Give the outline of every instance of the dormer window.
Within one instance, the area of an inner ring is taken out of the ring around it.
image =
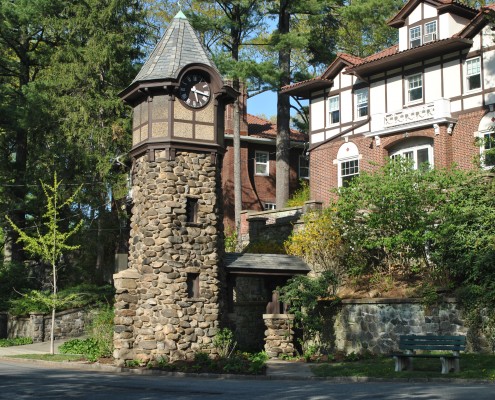
[[[418,47],[422,44],[421,41],[421,26],[415,26],[417,27],[410,28],[409,34],[410,38],[410,48]]]
[[[431,42],[437,40],[437,22],[435,21],[431,21],[433,22],[426,23],[424,27],[425,27],[425,31],[423,43],[426,43]]]

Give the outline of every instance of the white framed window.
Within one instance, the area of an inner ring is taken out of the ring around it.
[[[340,112],[339,101],[339,97],[338,95],[329,98],[329,123],[332,124],[336,124],[340,122]]]
[[[299,159],[298,172],[299,178],[304,179],[309,179],[309,159],[310,158],[305,155],[299,155]]]
[[[468,91],[479,89],[481,88],[481,64],[480,57],[476,57],[466,61],[466,81]]]
[[[336,160],[334,160],[334,164],[337,164],[338,172],[338,187],[347,187],[354,178],[359,175],[359,161],[360,157],[358,148],[355,144],[351,142],[347,142],[342,145],[339,149]]]
[[[368,98],[369,92],[367,88],[366,89],[362,89],[358,91],[356,91],[356,114],[357,118],[361,118],[367,116],[368,114]]]
[[[421,26],[415,26],[417,27],[410,28],[409,32],[410,48],[418,47],[422,44],[421,37]]]
[[[488,132],[483,132],[483,143],[481,147],[482,157],[482,162],[483,166],[487,168],[491,168],[495,166],[495,132],[492,131]]]
[[[276,209],[276,205],[277,204],[273,203],[264,202],[263,205],[264,212],[265,211],[275,210]]]
[[[255,153],[255,175],[268,176],[269,174],[269,152],[257,151]]]
[[[406,77],[406,81],[408,97],[408,103],[412,103],[421,101],[423,97],[423,85],[422,74],[420,73]]]
[[[411,161],[414,169],[417,169],[425,166],[429,167],[433,167],[433,150],[432,139],[428,138],[411,138],[401,143],[390,150],[389,154],[391,159],[397,159],[402,158]]]
[[[341,161],[340,164],[340,186],[346,187],[349,185],[353,178],[359,175],[359,158],[349,160]]]
[[[426,43],[437,40],[437,21],[433,21],[426,23],[424,26],[424,34],[423,43]]]

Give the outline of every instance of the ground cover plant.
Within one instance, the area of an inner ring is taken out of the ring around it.
[[[60,354],[74,354],[81,355],[89,361],[94,362],[103,358],[111,358],[113,349],[113,324],[114,312],[112,307],[103,307],[94,311],[92,320],[87,331],[89,337],[84,339],[73,339],[66,342],[59,347]]]
[[[311,367],[313,373],[319,377],[359,377],[382,378],[403,378],[418,379],[441,378],[478,379],[483,379],[495,381],[495,355],[481,354],[462,354],[460,360],[461,371],[458,373],[441,374],[441,367],[439,359],[414,359],[414,371],[410,371],[394,372],[394,361],[392,357],[382,356],[372,356],[364,357],[356,355],[346,360],[334,361],[317,364]]]
[[[149,364],[148,367],[168,371],[194,373],[207,373],[230,374],[260,375],[265,373],[268,356],[265,352],[261,352],[252,354],[236,351],[227,356],[223,356],[212,359],[207,353],[199,352],[195,354],[194,360],[169,362],[163,358],[154,363]],[[138,366],[132,362],[127,366]]]
[[[17,346],[21,345],[32,344],[33,342],[32,338],[24,337],[17,337],[19,338],[7,339],[0,339],[0,347],[6,347]]]

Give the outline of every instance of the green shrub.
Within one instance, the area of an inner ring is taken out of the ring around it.
[[[65,303],[65,309],[84,307],[100,303],[107,304],[113,301],[114,289],[111,285],[99,286],[88,284],[83,284],[60,290],[57,295],[61,300],[68,299]],[[37,291],[32,290],[27,292],[21,297],[10,301],[9,312],[13,315],[26,315],[30,313],[49,313],[51,308],[37,300],[40,297],[35,295]],[[50,295],[51,291],[44,291],[40,293]],[[59,311],[63,309],[60,307]]]
[[[88,329],[89,338],[85,339],[75,339],[67,341],[59,347],[59,351],[63,354],[80,354],[90,361],[94,362],[103,357],[109,357],[112,355],[113,347],[113,319],[114,313],[112,308],[108,307],[103,307],[95,312],[93,319]]]
[[[34,343],[32,338],[24,337],[17,337],[19,338],[7,339],[0,339],[0,347],[8,347],[22,345],[30,344]]]
[[[305,202],[310,200],[310,193],[309,182],[304,179],[300,179],[300,186],[292,195],[286,203],[286,207],[292,207],[303,206]]]

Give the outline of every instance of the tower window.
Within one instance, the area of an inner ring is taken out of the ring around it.
[[[194,198],[187,198],[186,207],[186,212],[187,222],[190,223],[196,223],[198,218],[198,199]]]
[[[200,273],[188,273],[187,276],[187,294],[188,298],[199,298],[200,296],[199,274]]]

